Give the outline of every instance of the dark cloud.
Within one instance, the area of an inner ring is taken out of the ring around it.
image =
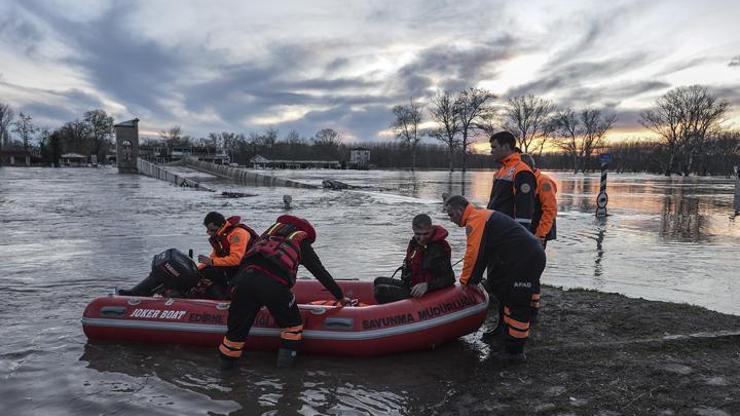
[[[708,62],[713,59],[709,57],[698,57],[700,58],[689,59],[689,60],[673,63],[672,63],[665,68],[663,70],[656,74],[656,76],[663,76],[668,75],[688,69]]]
[[[86,111],[105,108],[103,102],[97,97],[77,89],[71,89],[63,91],[55,91],[36,88],[31,88],[0,81],[0,86],[24,95],[34,97],[36,101],[20,105],[17,110],[33,117],[35,123],[45,127],[54,128],[66,122],[81,118]]]
[[[290,129],[307,132],[311,135],[320,129],[326,127],[334,128],[346,135],[351,135],[361,140],[372,140],[376,138],[378,130],[387,128],[391,119],[391,112],[389,106],[378,104],[371,104],[360,107],[350,108],[342,106],[337,106],[327,110],[309,112],[300,120],[284,123],[286,131]]]
[[[0,39],[5,43],[12,47],[22,50],[25,54],[34,55],[38,46],[44,39],[42,33],[35,23],[22,16],[17,8],[10,8],[5,16],[0,16]]]
[[[608,51],[613,41],[613,35],[621,30],[621,26],[625,26],[638,15],[646,13],[654,5],[649,2],[636,1],[623,4],[610,5],[606,4],[591,10],[592,14],[585,14],[581,16],[571,16],[553,21],[550,30],[556,32],[563,28],[570,28],[574,26],[581,28],[582,35],[575,40],[575,42],[556,52],[544,66],[549,69],[555,69],[563,65],[568,66],[575,60],[589,60],[584,57],[596,55],[603,55],[604,51]]]
[[[513,96],[528,94],[542,95],[559,90],[572,90],[580,88],[589,82],[598,81],[612,77],[649,61],[649,55],[643,52],[636,52],[628,55],[597,61],[585,61],[573,62],[556,69],[549,69],[537,79],[509,90],[506,95]]]
[[[726,85],[711,87],[708,89],[714,94],[721,99],[726,100],[730,105],[734,107],[734,110],[740,110],[740,83],[738,84]]]
[[[740,55],[736,55],[738,56],[733,57],[729,63],[728,66],[733,67],[740,67]]]
[[[404,92],[398,95],[419,97],[433,94],[428,88],[434,85],[434,80],[438,80],[440,88],[444,90],[461,90],[475,85],[479,80],[495,78],[495,64],[505,62],[523,51],[522,45],[512,35],[505,35],[485,42],[463,47],[453,44],[435,44],[421,51],[416,59],[400,68],[395,77],[396,90]]]
[[[143,40],[133,34],[124,24],[130,10],[126,4],[116,3],[98,19],[87,22],[72,21],[56,14],[43,4],[28,2],[24,6],[39,18],[45,21],[66,44],[80,51],[66,60],[88,76],[90,82],[103,93],[127,105],[129,111],[138,114],[153,112],[162,117],[170,117],[172,113],[163,103],[162,99],[172,97],[179,77],[187,68],[188,54],[178,50],[168,49],[154,42]]]
[[[558,105],[565,107],[612,106],[616,107],[624,100],[630,98],[634,98],[640,95],[668,89],[672,86],[664,81],[647,80],[645,81],[636,81],[618,84],[600,88],[594,87],[577,87],[566,89],[564,94],[560,95],[558,99]]]

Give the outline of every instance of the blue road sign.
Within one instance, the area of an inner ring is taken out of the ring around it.
[[[613,160],[613,156],[609,153],[599,154],[599,160],[601,165],[606,165],[610,164]]]

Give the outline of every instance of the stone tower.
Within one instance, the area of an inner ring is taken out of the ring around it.
[[[116,138],[116,159],[119,173],[138,173],[137,163],[139,147],[138,124],[139,120],[137,118],[114,125]]]

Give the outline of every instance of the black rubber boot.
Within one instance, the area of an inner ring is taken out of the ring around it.
[[[157,288],[161,286],[163,282],[159,277],[153,273],[150,273],[148,277],[142,281],[133,288],[129,290],[118,290],[118,295],[125,296],[151,296]]]
[[[228,371],[237,368],[239,361],[239,360],[231,358],[227,358],[222,355],[220,357],[220,369],[223,371]]]
[[[290,368],[294,363],[297,357],[297,351],[292,349],[284,348],[280,348],[278,351],[277,364],[277,368]]]

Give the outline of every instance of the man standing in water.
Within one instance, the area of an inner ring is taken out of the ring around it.
[[[535,196],[536,200],[532,223],[532,229],[544,248],[546,248],[547,241],[556,239],[557,194],[557,187],[553,179],[536,168],[535,162],[532,156],[528,154],[522,154],[520,159],[533,170],[537,184],[535,192]],[[534,289],[531,302],[532,314],[531,319],[534,324],[537,320],[540,304],[541,293],[539,284]]]
[[[316,233],[312,225],[304,219],[289,215],[278,216],[277,222],[267,229],[246,255],[247,263],[235,279],[236,285],[233,291],[227,322],[227,331],[219,347],[223,368],[227,369],[233,367],[241,356],[244,345],[255,318],[262,306],[266,306],[278,325],[283,328],[277,362],[279,368],[290,367],[296,358],[298,349],[302,339],[303,324],[295,296],[291,290],[296,281],[298,265],[303,265],[332,293],[341,306],[350,301],[345,298],[341,289],[323,265],[311,245],[316,240]]]
[[[446,199],[445,209],[452,222],[466,228],[467,242],[462,273],[459,280],[462,285],[475,285],[479,283],[486,268],[495,260],[496,268],[494,274],[489,276],[497,288],[497,294],[503,309],[503,321],[506,331],[505,349],[510,359],[517,361],[525,361],[524,348],[529,335],[531,310],[530,305],[533,288],[539,285],[539,280],[545,265],[546,259],[544,251],[538,240],[522,226],[507,216],[497,211],[476,208],[459,194]]]
[[[534,213],[536,181],[532,170],[520,158],[520,151],[516,146],[516,138],[509,131],[501,131],[490,136],[491,155],[496,162],[500,166],[495,174],[487,208],[491,210],[495,210],[510,217],[533,233],[532,218]],[[499,302],[499,319],[496,327],[487,331],[486,335],[497,335],[503,333],[504,328],[503,323],[504,314],[500,296],[491,276],[496,273],[495,265],[491,264],[488,271],[489,276],[485,285],[487,289]]]

